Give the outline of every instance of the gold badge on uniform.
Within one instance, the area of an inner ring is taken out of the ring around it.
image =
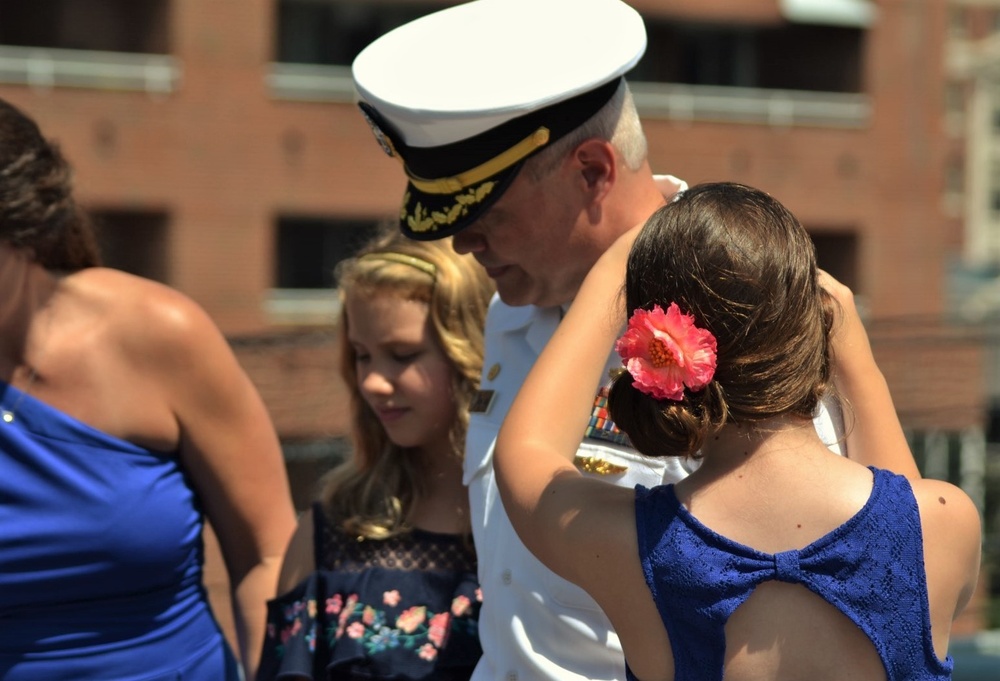
[[[600,475],[613,475],[621,473],[627,470],[627,466],[612,463],[595,456],[590,456],[576,455],[573,464],[585,472]]]

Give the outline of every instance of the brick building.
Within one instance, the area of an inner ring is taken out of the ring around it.
[[[240,357],[262,392],[284,441],[300,505],[345,431],[343,392],[337,381],[331,323],[337,308],[330,271],[374,223],[394,214],[405,182],[397,162],[383,155],[355,107],[348,65],[359,48],[392,26],[448,3],[440,0],[17,0],[0,0],[0,96],[24,108],[59,142],[76,168],[78,194],[97,219],[109,264],[163,281],[200,301],[232,339]],[[955,449],[968,487],[977,494],[976,468],[984,459],[986,393],[981,332],[949,321],[948,274],[965,241],[964,148],[953,132],[964,116],[946,69],[946,41],[957,23],[943,0],[632,0],[647,20],[651,48],[630,78],[648,134],[652,167],[697,182],[731,178],[772,192],[799,216],[817,243],[822,266],[853,287],[867,311],[874,345],[921,460],[946,474]]]

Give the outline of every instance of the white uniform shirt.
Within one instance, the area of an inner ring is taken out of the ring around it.
[[[470,414],[463,481],[469,488],[472,524],[483,598],[479,622],[480,638],[484,654],[472,677],[474,681],[531,681],[549,679],[561,681],[625,680],[624,659],[618,637],[598,605],[581,588],[556,575],[535,558],[521,542],[510,523],[499,496],[492,463],[496,436],[517,392],[562,317],[560,308],[511,307],[494,297],[486,323],[486,348],[481,389],[495,391],[488,411]],[[643,457],[630,448],[600,439],[584,438],[577,455],[596,458],[622,469],[598,477],[629,488],[639,484],[649,487],[679,481],[694,467],[680,458],[655,459]],[[817,428],[828,443],[837,432],[825,408],[817,419]],[[622,367],[621,358],[611,350],[605,370]]]

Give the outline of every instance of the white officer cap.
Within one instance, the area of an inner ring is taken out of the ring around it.
[[[623,75],[637,63],[647,47],[645,29],[640,14],[620,0],[476,0],[422,17],[385,34],[363,50],[351,66],[361,108],[384,151],[401,159],[409,181],[400,212],[400,228],[411,238],[426,240],[450,236],[475,221],[503,194],[527,158],[584,123],[614,96]]]

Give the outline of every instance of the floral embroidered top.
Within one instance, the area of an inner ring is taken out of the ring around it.
[[[481,596],[476,576],[477,566],[471,538],[418,530],[384,540],[358,540],[330,524],[318,503],[314,507],[316,569],[308,578],[287,593],[269,602],[267,632],[257,681],[311,679],[315,681],[408,680],[463,681],[469,679],[481,653],[478,635],[478,618]]]

